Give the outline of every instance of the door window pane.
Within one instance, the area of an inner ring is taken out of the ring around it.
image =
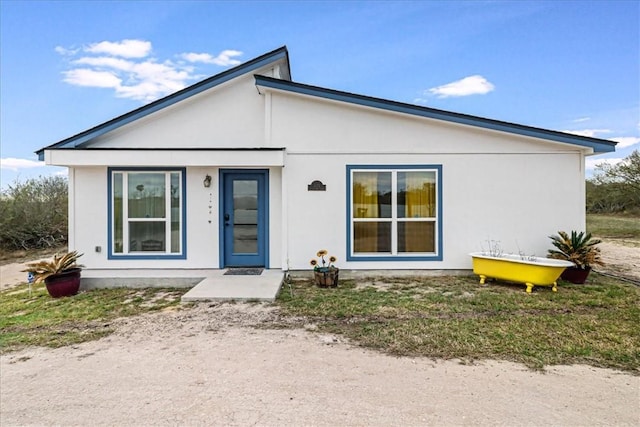
[[[233,253],[258,253],[258,180],[233,180]]]
[[[128,218],[165,218],[165,173],[128,173]]]

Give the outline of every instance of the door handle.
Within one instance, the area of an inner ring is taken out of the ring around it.
[[[230,225],[229,224],[230,216],[228,213],[224,215],[225,225],[226,226]]]

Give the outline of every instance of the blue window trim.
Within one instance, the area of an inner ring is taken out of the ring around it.
[[[346,182],[346,198],[347,214],[346,218],[347,224],[346,228],[347,236],[346,240],[347,244],[347,261],[443,261],[443,238],[442,234],[443,226],[443,205],[442,201],[443,197],[442,192],[443,185],[442,168],[442,164],[393,165],[385,164],[383,165],[347,165],[346,168],[347,177]],[[437,232],[437,252],[433,255],[426,255],[409,256],[405,255],[391,256],[382,255],[380,256],[362,256],[352,255],[351,228],[352,228],[351,213],[351,172],[354,170],[371,170],[369,169],[388,170],[405,170],[409,169],[422,170],[433,170],[437,171]]]
[[[108,222],[108,254],[107,259],[112,260],[165,260],[170,259],[175,260],[187,258],[186,234],[187,228],[186,208],[187,204],[186,179],[186,167],[160,167],[107,167]],[[137,254],[133,255],[129,254],[113,254],[113,233],[112,178],[113,173],[118,171],[125,172],[153,171],[162,172],[181,172],[182,208],[181,213],[182,231],[181,242],[182,254],[163,254],[143,255]]]
[[[270,227],[269,218],[269,169],[220,169],[218,179],[219,192],[218,193],[219,227],[219,268],[225,268],[226,262],[224,256],[225,252],[224,241],[224,199],[225,195],[224,186],[224,179],[226,174],[242,173],[251,174],[262,174],[264,177],[264,194],[262,207],[264,212],[264,222],[265,268],[269,269],[270,259],[269,255],[270,251],[269,231]]]

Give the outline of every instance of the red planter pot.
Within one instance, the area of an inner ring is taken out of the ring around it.
[[[51,297],[57,298],[75,295],[78,293],[81,280],[81,268],[76,268],[65,272],[50,276],[45,279],[45,283],[47,290]]]
[[[584,269],[579,268],[575,267],[567,267],[561,275],[561,279],[576,284],[584,284],[591,270],[591,266]]]

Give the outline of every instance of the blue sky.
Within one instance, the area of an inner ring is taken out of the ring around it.
[[[587,159],[588,168],[601,161],[615,162],[640,147],[640,1],[521,1],[283,2],[143,1],[139,2],[91,1],[0,1],[0,104],[1,184],[3,189],[17,178],[23,180],[33,176],[66,173],[63,168],[43,167],[33,152],[233,66],[286,44],[289,50],[293,81],[554,130],[566,131],[619,141],[617,152]]]

